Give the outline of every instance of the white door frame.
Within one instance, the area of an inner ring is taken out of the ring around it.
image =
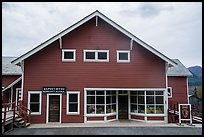
[[[60,114],[59,123],[61,123],[61,116],[62,112],[61,114],[62,108],[62,94],[58,94],[48,93],[47,96],[47,104],[46,117],[46,123],[50,123],[48,122],[49,112],[49,96],[55,95],[59,95],[60,97]]]
[[[21,88],[16,88],[16,102],[15,100],[17,106],[17,104],[18,100],[17,101],[19,94],[19,90],[21,93],[21,97],[19,99],[20,101],[22,97],[22,92]]]

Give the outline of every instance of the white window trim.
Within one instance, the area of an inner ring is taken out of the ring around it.
[[[76,60],[76,49],[62,49],[62,62],[75,62]],[[64,59],[64,52],[67,52],[65,51],[69,52],[73,52],[73,59]]]
[[[39,110],[39,112],[31,112],[31,115],[41,115],[41,111],[42,101],[42,91],[28,91],[28,109],[30,109],[30,95],[33,94],[40,94],[40,98],[39,96],[40,99]]]
[[[128,50],[117,50],[117,62],[125,63],[129,63],[130,61],[130,51]],[[119,60],[119,53],[128,53],[128,60]]]
[[[67,91],[67,104],[66,102],[67,106],[67,109],[66,114],[69,115],[80,115],[80,91]],[[78,96],[78,101],[77,99],[78,103],[78,108],[77,112],[69,112],[69,94],[77,94]]]
[[[109,50],[84,50],[84,62],[109,62]],[[86,52],[95,52],[95,59],[86,59]],[[107,59],[98,59],[98,53],[100,52],[106,52],[107,54]]]
[[[169,87],[168,86],[167,91],[168,98],[172,98],[172,87]],[[170,95],[169,97],[168,90],[169,88],[170,90]]]

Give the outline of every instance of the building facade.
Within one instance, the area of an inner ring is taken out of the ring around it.
[[[105,122],[124,119],[147,122],[168,122],[168,83],[168,71],[169,67],[177,67],[178,63],[170,59],[153,48],[130,33],[98,11],[95,11],[70,27],[51,38],[27,53],[12,61],[13,64],[20,65],[22,69],[22,80],[23,102],[32,112],[31,123],[47,123],[51,122],[70,123]],[[183,92],[187,95],[187,91],[184,86]],[[172,92],[174,97],[175,92]]]

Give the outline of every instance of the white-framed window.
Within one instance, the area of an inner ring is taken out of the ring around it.
[[[85,112],[89,115],[98,115],[103,114],[116,113],[116,91],[104,91],[90,90],[85,91],[87,92],[86,102],[87,112]]]
[[[164,100],[163,91],[131,91],[131,98],[130,102],[131,108],[131,113],[135,113],[148,114],[164,114]],[[146,113],[145,111],[146,108]]]
[[[109,50],[84,50],[84,62],[109,62]]]
[[[80,91],[67,91],[67,114],[78,115],[80,114]]]
[[[42,91],[28,91],[28,110],[29,108],[32,112],[31,113],[31,115],[41,115],[42,98]]]
[[[130,51],[124,50],[117,50],[117,62],[123,62],[125,63],[128,62],[126,63],[130,62]]]
[[[65,62],[75,62],[76,60],[76,49],[62,49],[62,61]]]
[[[168,98],[172,98],[172,87],[168,87],[167,90]]]

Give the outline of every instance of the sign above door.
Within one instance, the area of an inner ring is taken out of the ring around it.
[[[66,93],[66,87],[43,87],[42,92],[43,93]]]

